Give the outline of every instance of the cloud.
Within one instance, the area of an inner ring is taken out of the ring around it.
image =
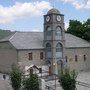
[[[16,2],[15,5],[11,6],[5,7],[1,5],[0,6],[0,23],[6,23],[11,22],[19,18],[30,16],[32,17],[33,16],[39,16],[43,14],[45,12],[43,11],[51,8],[51,7],[50,3],[45,1],[38,2],[37,0],[37,2],[29,3],[22,3]]]
[[[90,9],[90,0],[61,0],[62,2],[72,4],[76,9],[80,9],[85,8],[86,9]]]
[[[31,30],[33,32],[40,32],[41,30],[36,28]]]
[[[66,31],[69,26],[69,22],[65,22],[65,29]]]
[[[90,0],[86,3],[88,4],[84,7],[90,9]]]

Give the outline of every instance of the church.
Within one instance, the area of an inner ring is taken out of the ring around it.
[[[44,15],[44,21],[43,28],[44,28],[43,32],[17,32],[7,37],[0,40],[0,72],[8,72],[11,70],[11,66],[14,64],[18,64],[22,67],[33,65],[37,66],[41,66],[45,65],[48,66],[52,73],[58,74],[58,73],[62,68],[67,67],[71,70],[75,69],[77,71],[89,70],[90,68],[90,43],[87,41],[73,35],[68,33],[65,33],[64,24],[64,15],[58,10],[54,8],[52,8],[52,9],[48,11],[46,15]]]

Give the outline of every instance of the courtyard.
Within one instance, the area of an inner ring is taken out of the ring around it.
[[[77,82],[77,90],[90,90],[90,71],[85,71],[78,73]],[[12,90],[11,86],[10,85],[9,77],[10,76],[6,75],[6,79],[4,81],[3,77],[3,74],[0,73],[0,90]],[[46,82],[46,86],[49,86],[50,88],[47,87],[45,90],[57,90],[62,90],[62,89],[59,84],[57,79],[56,82],[56,89],[55,88],[55,80],[51,80]]]

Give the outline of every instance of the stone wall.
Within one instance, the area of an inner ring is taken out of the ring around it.
[[[33,64],[39,66],[41,66],[44,60],[44,58],[42,59],[40,59],[40,52],[45,52],[42,50],[18,50],[18,60],[21,65],[25,66],[29,66]],[[29,55],[27,54],[32,53],[32,60],[29,60]]]
[[[66,57],[67,55],[67,65],[72,71],[74,69],[78,71],[81,71],[90,69],[90,48],[67,48],[65,54]],[[77,55],[77,61],[75,61],[75,55]],[[86,61],[84,61],[84,55],[86,55]]]
[[[11,68],[12,65],[16,63],[17,63],[17,53],[16,49],[12,46],[13,45],[9,43],[11,42],[3,42],[1,43],[0,41],[0,72],[9,72]]]

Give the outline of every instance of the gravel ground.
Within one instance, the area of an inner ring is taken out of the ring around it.
[[[11,88],[9,79],[8,75],[6,75],[6,79],[4,81],[3,76],[3,74],[0,73],[0,90],[13,90]]]

